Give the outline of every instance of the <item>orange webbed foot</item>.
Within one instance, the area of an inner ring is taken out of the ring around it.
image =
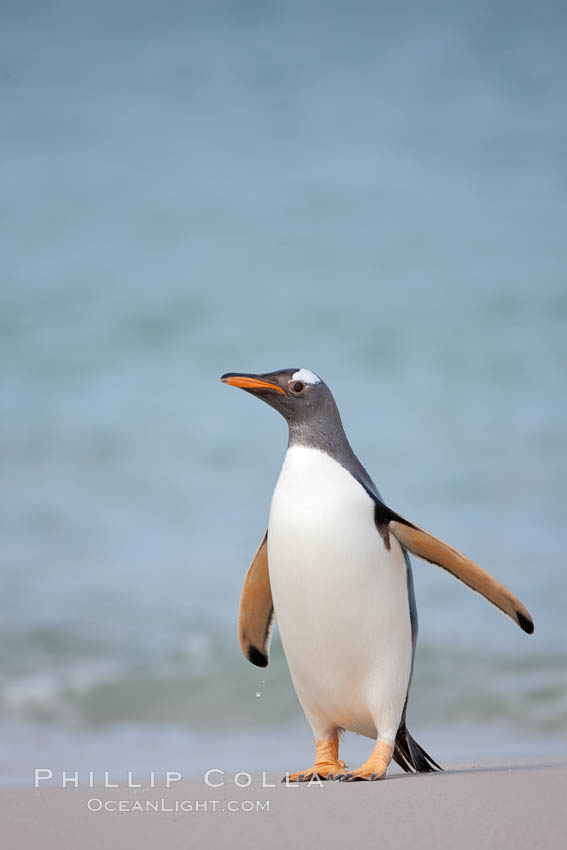
[[[338,735],[335,731],[326,738],[316,740],[316,754],[313,766],[305,770],[292,773],[286,773],[281,782],[307,782],[316,777],[322,780],[332,779],[344,773],[346,767],[345,762],[338,758]]]
[[[376,781],[384,778],[391,760],[393,753],[393,748],[389,745],[382,741],[378,741],[371,755],[367,761],[357,769],[345,773],[338,777],[341,781]]]
[[[316,777],[321,780],[331,780],[344,773],[346,766],[344,761],[340,760],[335,761],[317,762],[311,767],[305,770],[292,773],[288,773],[283,777],[282,782],[307,782]]]

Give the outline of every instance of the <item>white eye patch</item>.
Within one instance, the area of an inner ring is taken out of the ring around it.
[[[315,374],[309,370],[303,368],[298,371],[292,375],[292,381],[300,381],[306,384],[313,384],[320,383],[321,379]]]

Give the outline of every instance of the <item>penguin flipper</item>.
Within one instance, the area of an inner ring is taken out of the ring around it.
[[[274,616],[274,612],[268,568],[267,543],[267,530],[248,569],[245,577],[240,599],[238,631],[240,646],[245,657],[253,664],[260,667],[266,667],[269,662],[269,650]]]
[[[407,549],[414,554],[445,569],[504,612],[526,632],[532,634],[534,627],[531,616],[525,607],[509,590],[473,561],[445,542],[390,511],[391,518],[388,524],[388,528],[397,540]]]

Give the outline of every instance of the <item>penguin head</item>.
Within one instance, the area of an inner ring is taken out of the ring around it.
[[[281,413],[290,426],[303,425],[330,414],[334,418],[337,412],[332,393],[322,379],[308,369],[285,369],[262,374],[226,373],[220,377],[222,382],[239,387],[260,398]]]

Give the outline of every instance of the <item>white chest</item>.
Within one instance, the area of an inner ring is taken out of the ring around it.
[[[277,602],[292,598],[301,600],[292,607],[301,613],[310,607],[314,614],[317,606],[316,594],[343,596],[336,604],[357,600],[369,588],[374,590],[384,578],[383,572],[405,572],[395,555],[396,550],[387,551],[374,523],[374,503],[359,483],[337,462],[321,451],[302,447],[292,447],[288,451],[272,500],[269,523],[268,554],[271,581],[277,615],[282,624],[288,615]]]
[[[291,447],[288,451],[273,495],[269,522],[279,534],[287,526],[307,544],[311,539],[320,543],[320,537],[335,536],[344,537],[345,533],[354,539],[355,535],[368,525],[372,526],[373,502],[361,486],[350,473],[328,455],[318,450],[304,447]],[[337,521],[341,522],[339,529],[334,525]]]
[[[368,694],[376,690],[376,676],[398,682],[399,699],[404,699],[411,661],[411,636],[405,562],[401,548],[392,536],[387,550],[374,522],[374,503],[360,484],[339,463],[319,450],[293,446],[288,452],[272,499],[268,537],[268,562],[276,618],[294,684],[304,706],[336,704],[334,717],[346,727],[367,733],[369,721],[363,719],[369,700]],[[379,689],[390,698],[393,685],[389,684]]]

